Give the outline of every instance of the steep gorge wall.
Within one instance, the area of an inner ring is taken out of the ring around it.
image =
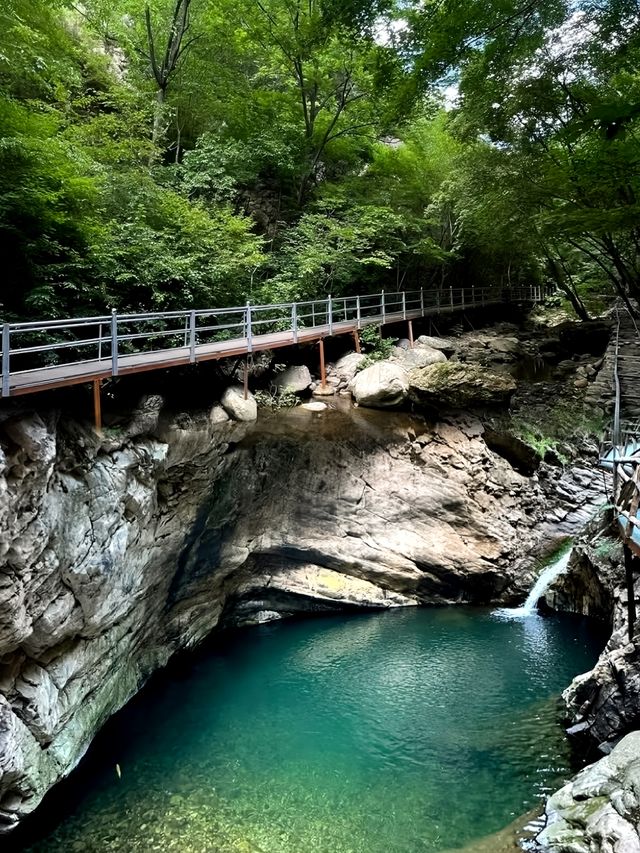
[[[434,426],[402,413],[331,411],[319,417],[299,410],[266,419],[251,427],[230,422],[217,406],[197,416],[158,417],[158,406],[148,405],[121,435],[101,438],[74,423],[28,413],[5,418],[0,431],[0,536],[5,554],[0,576],[0,827],[6,832],[37,806],[45,792],[78,762],[100,725],[138,690],[143,681],[179,648],[195,644],[219,624],[251,623],[302,611],[460,601],[512,601],[529,585],[531,556],[540,542],[580,525],[585,508],[566,499],[576,485],[573,473],[526,477],[486,447],[481,421],[472,416],[453,417]],[[599,500],[597,486],[589,494],[593,504]]]

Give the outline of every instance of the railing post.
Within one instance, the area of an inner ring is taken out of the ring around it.
[[[472,285],[471,289],[472,293],[472,307],[475,307],[476,303],[475,290],[475,285]]]
[[[115,309],[112,309],[111,322],[111,347],[112,369],[112,376],[118,376],[118,342],[117,319],[117,314]]]
[[[333,310],[332,297],[333,296],[329,295],[327,301],[327,310],[328,322],[329,336],[331,336],[333,331]]]
[[[423,317],[425,312],[424,299],[424,291],[422,287],[420,290],[420,302],[421,314]]]
[[[297,303],[294,302],[292,305],[291,319],[293,332],[293,337],[294,343],[298,343],[298,326],[297,307]]]
[[[251,308],[250,303],[248,300],[246,305],[245,322],[246,330],[247,346],[247,350],[249,353],[253,351],[252,334],[252,323]]]
[[[361,327],[361,312],[360,295],[357,295],[356,300],[356,323],[358,331]]]
[[[403,320],[406,320],[406,294],[404,290],[402,293],[402,302]]]
[[[10,396],[10,325],[4,322],[2,329],[2,398]]]
[[[189,321],[190,325],[190,363],[195,363],[196,357],[195,349],[196,347],[196,315],[194,309],[190,313]]]
[[[450,305],[453,309],[454,302],[453,297],[453,289],[452,285],[449,286],[450,294]]]
[[[465,287],[461,288],[461,302],[462,310],[466,309],[465,308]]]
[[[385,322],[385,294],[384,290],[382,290],[381,295],[381,311],[382,323],[384,326]]]

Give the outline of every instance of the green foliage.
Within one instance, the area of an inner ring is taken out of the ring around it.
[[[393,348],[393,340],[382,338],[381,328],[374,324],[368,324],[361,329],[360,334],[360,341],[365,353],[365,357],[361,360],[356,369],[358,373],[377,362],[385,359],[389,357]]]
[[[123,308],[134,310],[304,298],[473,283],[502,286],[553,281],[580,317],[603,309],[611,293],[640,296],[640,23],[625,3],[489,0],[428,2],[337,0],[210,0],[88,0],[80,6],[68,0],[7,0],[0,11],[0,244],[6,276],[1,302],[5,316],[52,316]],[[155,73],[176,33],[175,9],[189,10],[188,25],[164,80]],[[460,83],[459,107],[447,113],[441,108],[443,80]]]
[[[293,390],[286,388],[281,389],[273,386],[268,390],[258,390],[253,393],[259,407],[268,409],[274,411],[295,407],[299,402],[299,398]]]
[[[580,405],[563,401],[545,409],[544,417],[534,419],[514,413],[509,424],[516,436],[533,448],[543,458],[552,452],[562,464],[567,464],[572,447],[586,438],[597,438],[602,435],[605,425],[604,417],[596,414]]]

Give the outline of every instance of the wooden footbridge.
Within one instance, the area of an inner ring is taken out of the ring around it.
[[[636,614],[634,584],[634,571],[638,569],[638,559],[640,555],[640,330],[637,319],[624,307],[618,307],[616,311],[615,350],[613,365],[613,381],[615,397],[612,427],[601,454],[601,467],[613,472],[613,498],[614,514],[624,545],[628,608],[629,638],[633,637]]]
[[[367,324],[383,325],[408,321],[408,334],[412,338],[412,320],[509,302],[537,302],[545,295],[540,287],[502,289],[469,287],[386,293],[289,303],[156,313],[118,314],[41,322],[4,323],[2,327],[1,363],[2,367],[1,397],[5,398],[90,382],[98,394],[101,381],[107,378],[192,364],[209,360],[250,355],[254,352],[318,341],[322,363],[324,359],[323,339],[329,336],[353,333],[358,348],[358,331]]]

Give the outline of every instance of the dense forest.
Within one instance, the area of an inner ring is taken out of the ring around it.
[[[640,3],[632,0],[157,0],[4,0],[0,14],[0,246],[3,265],[2,318],[51,317],[95,311],[184,308],[394,289],[474,284],[555,283],[581,317],[603,293],[640,296]]]

